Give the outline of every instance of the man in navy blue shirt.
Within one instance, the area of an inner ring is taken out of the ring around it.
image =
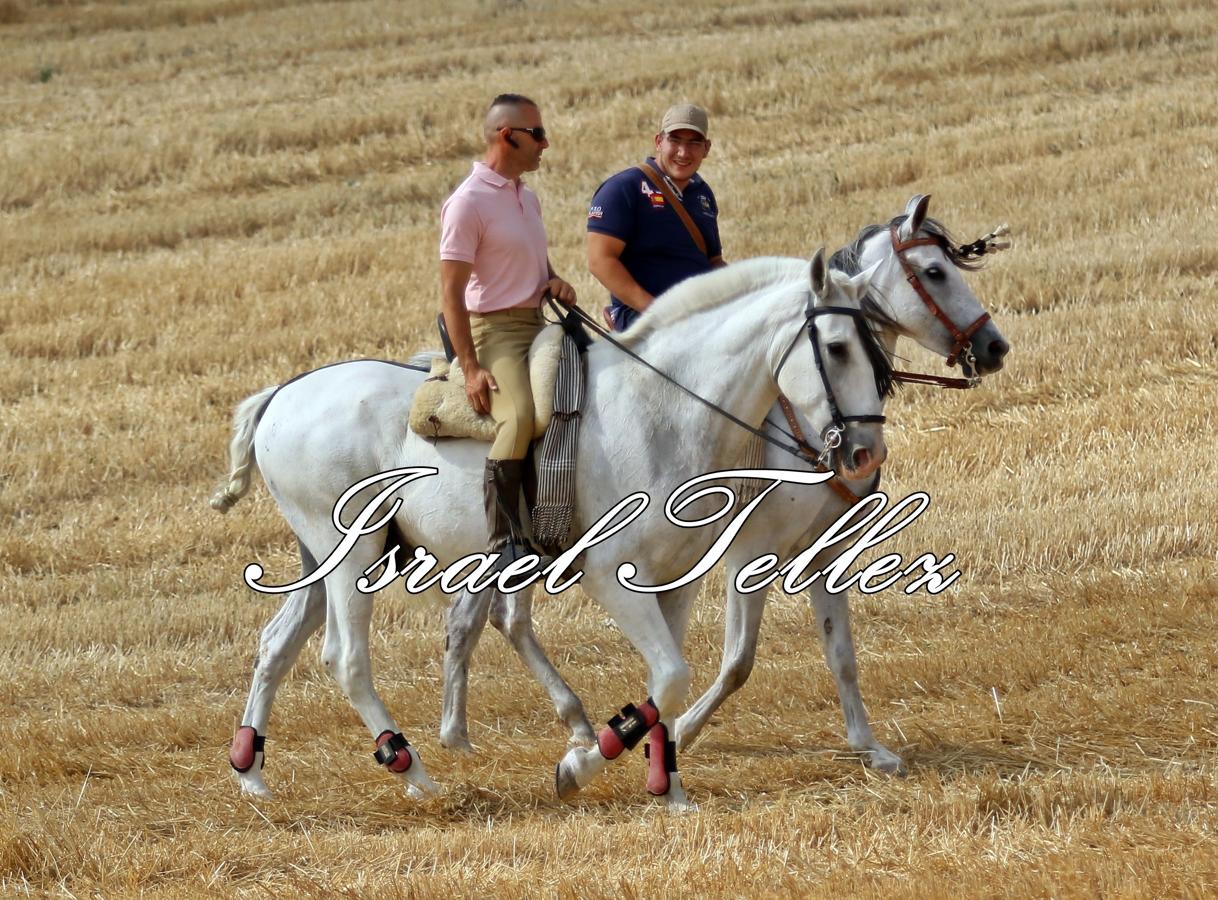
[[[587,252],[590,272],[610,291],[612,304],[607,310],[616,331],[625,330],[656,297],[682,280],[724,264],[717,224],[718,211],[713,192],[697,172],[710,149],[707,112],[693,104],[678,104],[666,112],[655,140],[656,154],[644,163],[656,173],[653,179],[640,167],[633,167],[613,175],[598,188],[590,204],[587,226]],[[665,193],[671,198],[681,205],[701,236],[705,251],[701,248]]]

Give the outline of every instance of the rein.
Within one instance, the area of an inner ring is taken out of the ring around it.
[[[804,459],[814,465],[814,471],[819,472],[831,471],[820,460],[820,455],[807,441],[799,424],[792,405],[785,395],[779,393],[778,402],[791,430],[791,436],[795,439]],[[839,476],[834,473],[834,477],[826,482],[849,506],[853,506],[859,498],[845,486]]]
[[[979,376],[963,377],[956,377],[940,376],[927,373],[918,373],[894,370],[893,375],[894,381],[911,384],[921,384],[941,387],[947,389],[970,389],[980,385],[981,381]]]
[[[753,427],[725,409],[704,398],[652,364],[631,349],[614,338],[612,334],[577,306],[565,307],[551,297],[547,297],[552,307],[565,323],[569,317],[575,317],[600,337],[695,400],[762,440],[801,460],[807,458],[803,450],[808,444],[778,429],[780,433],[796,442],[789,445],[768,434],[764,430]],[[780,363],[779,369],[795,345],[794,340]],[[810,334],[814,328],[813,318],[808,318],[808,326]],[[824,456],[833,447],[827,446],[818,456]],[[827,390],[832,391],[826,380],[825,385]],[[831,425],[830,431],[837,426]],[[820,363],[818,351],[818,368]],[[809,299],[809,307],[813,301]]]

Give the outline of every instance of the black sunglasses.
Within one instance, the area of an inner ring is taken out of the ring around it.
[[[511,127],[510,132],[524,132],[529,134],[535,142],[540,143],[546,140],[546,129],[542,126],[528,128],[520,127]]]

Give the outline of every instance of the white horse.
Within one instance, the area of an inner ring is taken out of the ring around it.
[[[374,689],[367,644],[373,597],[357,589],[357,581],[385,561],[387,539],[397,537],[413,548],[425,547],[444,566],[487,545],[480,486],[487,444],[466,440],[431,441],[406,431],[407,411],[425,373],[383,362],[357,361],[321,369],[250,397],[236,409],[229,484],[212,502],[225,510],[248,490],[254,460],[302,548],[302,581],[345,537],[331,515],[347,487],[376,474],[408,466],[435,468],[439,474],[404,485],[394,495],[401,503],[378,531],[359,537],[324,579],[293,591],[263,632],[249,698],[229,755],[243,791],[268,795],[262,773],[265,734],[274,694],[310,634],[326,623],[322,659],[377,742],[376,759],[405,780],[412,794],[436,789]],[[870,273],[848,278],[827,272],[822,251],[809,268],[766,260],[750,261],[682,283],[639,320],[627,341],[635,352],[718,406],[758,427],[780,391],[792,399],[818,433],[834,422],[825,396],[829,385],[846,417],[879,417],[885,357],[857,313]],[[750,434],[604,343],[597,343],[587,352],[588,390],[580,434],[574,534],[585,531],[626,495],[641,489],[658,500],[695,475],[730,467],[741,458]],[[676,807],[686,803],[668,733],[686,699],[690,677],[664,596],[628,590],[617,578],[618,563],[631,561],[636,585],[662,585],[684,573],[715,535],[695,536],[668,523],[655,502],[625,529],[583,552],[584,589],[604,606],[650,667],[650,695],[636,721],[601,732],[604,750],[576,748],[560,765],[560,794],[584,785],[619,750],[649,733],[660,748],[651,787]],[[844,477],[866,478],[887,454],[879,422],[850,422],[831,462]],[[348,509],[369,503],[376,485],[362,490]],[[826,312],[827,298],[854,315]]]
[[[928,196],[914,196],[903,213],[886,225],[865,227],[854,243],[835,254],[831,264],[848,273],[871,269],[871,296],[863,302],[890,353],[902,335],[951,360],[959,356],[966,375],[977,377],[1000,370],[1009,345],[985,313],[958,271],[970,265],[939,223],[927,218]],[[752,669],[766,592],[741,593],[734,584],[743,565],[769,551],[784,560],[808,545],[847,509],[847,501],[831,485],[805,486],[784,484],[772,491],[753,512],[724,557],[727,589],[723,660],[717,680],[677,721],[675,736],[678,751],[688,746],[727,697],[745,683]],[[820,578],[806,592],[817,619],[825,657],[836,683],[846,723],[848,743],[868,765],[887,772],[903,771],[902,759],[875,739],[859,690],[846,593],[830,594]],[[527,594],[497,598],[490,611],[491,621],[506,635],[546,687],[577,745],[591,743],[593,734],[578,699],[546,659],[533,635]],[[445,710],[440,742],[449,747],[469,749],[465,710],[468,661],[485,619],[485,611],[464,605],[469,598],[459,598],[450,612],[445,672]],[[669,598],[670,622],[682,634],[699,587],[697,583]],[[798,468],[801,464],[776,447],[765,445],[764,465],[768,468]],[[787,427],[783,411],[776,405],[766,420]],[[845,482],[858,497],[868,492],[869,482]],[[812,568],[821,568],[833,554],[828,553],[812,562]],[[790,259],[784,264],[796,272],[804,263]],[[796,412],[799,428],[808,430],[809,422]],[[931,312],[929,302],[938,307],[940,315]]]

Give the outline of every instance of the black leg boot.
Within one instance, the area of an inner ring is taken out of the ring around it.
[[[484,502],[490,536],[489,552],[504,552],[505,561],[511,561],[525,554],[534,552],[527,542],[520,517],[521,481],[524,462],[519,460],[505,460],[487,459],[485,467],[484,490]]]
[[[522,493],[522,481],[526,467],[531,465],[531,461],[487,459],[485,468],[484,487],[484,503],[490,537],[489,552],[502,552],[501,564],[505,565],[525,555],[536,554],[539,558],[539,567],[543,568],[552,562],[553,558],[535,547],[527,537],[520,515],[520,504]]]

